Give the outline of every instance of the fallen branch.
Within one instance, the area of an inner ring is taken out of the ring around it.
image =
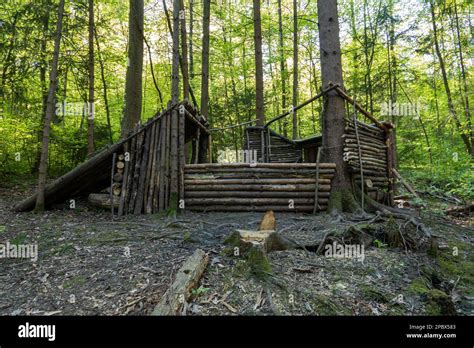
[[[168,315],[178,315],[191,296],[192,289],[196,287],[207,266],[209,259],[208,255],[202,249],[198,249],[188,258],[187,258],[182,267],[178,271],[176,275],[175,280],[168,290],[165,293],[160,303],[155,308],[151,315],[157,316]]]

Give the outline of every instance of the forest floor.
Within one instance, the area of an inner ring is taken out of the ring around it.
[[[268,254],[272,274],[263,278],[253,275],[244,259],[234,256],[226,256],[224,239],[236,229],[258,229],[262,213],[184,213],[173,219],[159,215],[128,216],[112,222],[110,212],[90,208],[80,200],[72,210],[59,207],[41,214],[11,212],[12,206],[31,192],[31,187],[9,185],[0,189],[0,243],[23,244],[38,243],[38,261],[19,259],[0,259],[0,315],[148,315],[160,300],[184,260],[198,247],[209,253],[209,264],[186,310],[187,315],[402,315],[443,314],[451,305],[459,315],[474,315],[474,229],[461,220],[457,221],[435,214],[424,214],[422,222],[438,235],[443,245],[436,256],[429,256],[427,252],[389,248],[381,242],[366,248],[363,260],[325,257],[310,250],[295,250],[275,251]],[[327,232],[345,229],[354,223],[349,215],[337,220],[326,214],[312,215],[276,213],[277,231],[286,237],[305,245],[319,243]]]

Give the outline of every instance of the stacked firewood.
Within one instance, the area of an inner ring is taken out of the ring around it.
[[[255,165],[233,163],[231,164],[206,164],[186,165],[184,179],[186,209],[198,211],[266,211],[270,210],[279,211],[313,212],[316,193],[318,198],[319,210],[326,210],[331,188],[331,181],[335,172],[335,163],[319,163],[319,174],[316,173],[316,163],[259,163]],[[318,182],[318,190],[316,190],[316,182]]]
[[[385,194],[388,190],[389,180],[388,173],[386,135],[382,130],[376,127],[359,122],[357,122],[357,133],[356,135],[355,124],[347,119],[344,137],[344,160],[347,161],[353,174],[355,184],[360,187],[361,183],[361,166],[359,154],[359,148],[362,159],[362,174],[364,182],[364,190],[374,199],[381,201],[385,199]]]

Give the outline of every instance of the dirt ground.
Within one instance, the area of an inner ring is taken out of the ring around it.
[[[148,315],[160,300],[183,261],[199,247],[209,253],[209,264],[186,310],[186,315],[402,315],[443,314],[453,305],[458,315],[474,315],[474,259],[473,254],[474,230],[437,215],[423,220],[440,238],[442,246],[437,255],[428,256],[426,252],[389,248],[381,241],[365,249],[365,260],[333,258],[318,254],[311,250],[287,250],[268,253],[272,272],[266,277],[257,277],[249,271],[248,262],[241,257],[226,254],[224,240],[235,229],[257,229],[262,213],[184,213],[173,219],[159,215],[129,216],[112,221],[110,212],[88,207],[83,201],[77,201],[75,210],[60,206],[41,214],[12,212],[11,207],[28,194],[20,187],[0,188],[0,243],[23,244],[37,243],[39,253],[37,262],[26,259],[0,259],[0,315]],[[325,214],[315,216],[289,213],[276,213],[277,232],[303,245],[318,244],[330,230],[342,230],[354,223],[348,215],[338,221]]]

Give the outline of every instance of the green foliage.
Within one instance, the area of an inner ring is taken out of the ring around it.
[[[373,243],[374,243],[377,248],[386,248],[387,246],[387,244],[380,241],[381,240],[375,239]]]
[[[209,291],[209,288],[206,288],[201,285],[200,287],[196,288],[191,290],[191,293],[194,298],[196,298],[205,293]]]
[[[466,111],[463,76],[469,91],[472,84],[472,65],[469,61],[470,43],[469,1],[436,1],[435,10],[442,50],[459,125],[450,111],[437,57],[433,51],[433,37],[429,3],[414,0],[364,1],[343,0],[338,3],[345,86],[349,93],[378,118],[395,123],[399,164],[404,176],[419,190],[443,191],[470,201],[474,196],[471,157],[461,139],[461,134],[469,135],[472,120]],[[0,56],[1,66],[0,95],[0,178],[14,180],[34,172],[38,162],[43,126],[43,97],[47,89],[58,1],[7,1],[0,5]],[[219,128],[255,119],[255,74],[251,2],[217,2],[211,4],[210,83],[210,123],[212,128]],[[114,142],[120,137],[120,122],[124,105],[124,92],[127,63],[127,39],[128,2],[119,0],[95,2],[96,26],[100,56],[95,46],[95,146],[97,150],[108,144],[110,130]],[[292,102],[293,60],[292,28],[293,24],[292,1],[282,0],[283,51],[279,46],[278,10],[275,2],[262,2],[262,26],[265,75],[265,113],[267,120],[287,110]],[[55,103],[84,103],[88,95],[87,1],[66,2],[64,29],[59,66]],[[171,95],[171,41],[161,2],[145,1],[145,36],[150,47],[152,63],[145,45],[142,121],[147,119],[165,106]],[[61,175],[86,159],[87,123],[83,115],[58,114],[54,117],[50,141],[48,173],[52,176]],[[319,92],[321,84],[316,0],[298,6],[299,61],[298,70],[298,104]],[[200,104],[202,9],[201,2],[193,2],[193,35],[188,35],[189,53],[192,57],[191,88]],[[303,138],[319,132],[323,101],[319,100],[298,111],[298,136]],[[244,139],[243,126],[214,133],[214,158],[223,149],[242,150]],[[288,135],[292,133],[291,119],[287,118],[272,125],[275,130]],[[107,91],[111,126],[109,130],[104,94],[104,86]],[[164,97],[160,100],[151,73],[151,62],[157,85]],[[396,103],[390,116],[383,107],[389,102]],[[190,29],[189,3],[185,1],[188,33]],[[464,76],[460,68],[460,51],[464,56]],[[456,9],[460,28],[458,41],[456,33]],[[100,77],[103,63],[105,81]]]

